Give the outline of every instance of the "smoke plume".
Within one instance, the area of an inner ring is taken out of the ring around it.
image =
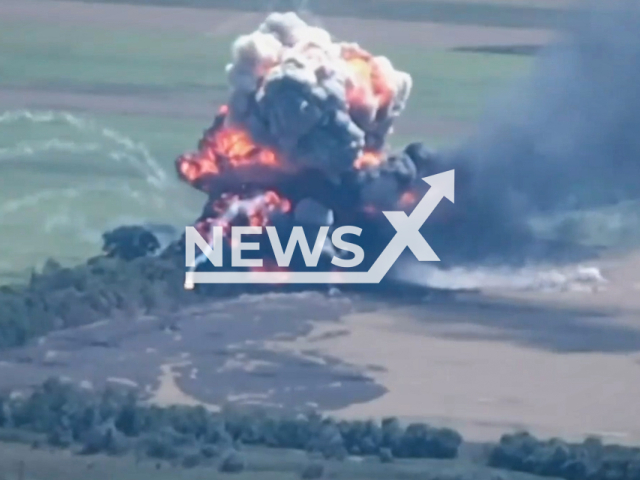
[[[232,61],[227,68],[230,96],[199,143],[198,150],[178,157],[175,165],[180,178],[208,194],[209,198],[195,227],[206,237],[212,226],[221,226],[226,233],[232,225],[276,226],[286,231],[298,225],[313,229],[321,226],[368,225],[366,242],[371,262],[376,257],[375,252],[390,239],[380,222],[391,228],[381,210],[410,208],[417,198],[412,190],[420,172],[418,166],[431,161],[426,155],[414,161],[406,153],[390,154],[387,141],[395,119],[404,109],[413,85],[409,74],[396,70],[389,59],[371,54],[357,44],[337,41],[325,30],[307,24],[294,13],[273,13],[252,33],[239,37],[232,46]],[[324,252],[333,257],[333,249],[326,246]]]
[[[441,154],[438,161],[441,169],[455,167],[457,176],[456,211],[464,217],[430,233],[434,247],[445,259],[513,262],[567,255],[559,245],[539,242],[529,225],[534,216],[556,214],[572,210],[589,209],[640,198],[640,31],[640,3],[619,1],[585,8],[576,13],[574,20],[563,32],[558,42],[545,49],[535,61],[531,76],[506,96],[492,104],[476,135],[459,148]]]
[[[456,205],[443,202],[422,230],[444,266],[484,264],[526,264],[533,261],[574,260],[594,253],[561,239],[542,240],[531,225],[539,217],[604,206],[640,197],[640,82],[640,5],[620,2],[578,11],[557,42],[543,51],[535,61],[532,75],[501,99],[494,101],[474,136],[457,148],[437,153],[418,142],[397,153],[389,152],[386,141],[395,119],[405,107],[412,85],[410,75],[395,70],[387,58],[374,56],[356,44],[336,42],[326,30],[308,25],[293,13],[271,15],[254,32],[239,38],[232,47],[232,63],[226,68],[231,94],[200,142],[197,151],[178,157],[176,165],[179,177],[210,196],[196,225],[204,236],[211,225],[278,225],[315,224],[362,226],[367,258],[374,259],[394,233],[381,211],[393,209],[411,210],[427,187],[419,178],[454,168],[456,172]]]
[[[396,71],[386,57],[374,57],[355,44],[334,42],[327,30],[308,25],[294,13],[271,14],[256,31],[238,38],[232,47],[233,63],[227,67],[229,82],[232,89],[229,120],[247,128],[254,142],[273,147],[281,158],[296,166],[302,165],[319,169],[334,176],[350,169],[363,151],[380,151],[393,121],[404,108],[411,89],[411,77],[403,72]]]

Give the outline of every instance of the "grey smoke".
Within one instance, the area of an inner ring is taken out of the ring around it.
[[[457,168],[456,221],[432,233],[438,237],[435,241],[454,259],[522,261],[532,258],[549,258],[559,246],[538,241],[528,224],[534,216],[599,207],[640,198],[640,3],[614,1],[580,10],[557,43],[544,50],[536,60],[532,75],[509,94],[492,105],[474,137],[459,148],[443,154],[438,163],[441,168]]]
[[[333,178],[352,169],[354,162],[367,150],[380,150],[395,118],[404,110],[413,82],[407,73],[396,70],[388,59],[380,56],[369,58],[366,63],[376,74],[383,89],[384,95],[372,87],[370,76],[360,73],[349,61],[367,55],[358,45],[335,41],[326,30],[306,23],[293,12],[270,14],[255,32],[239,37],[234,43],[232,49],[233,61],[227,67],[228,82],[231,88],[230,111],[230,122],[247,128],[256,142],[275,148],[289,166],[314,168]],[[358,101],[349,98],[351,93],[357,94]]]
[[[348,171],[365,146],[365,135],[350,118],[343,85],[334,77],[330,77],[315,85],[304,78],[304,69],[294,64],[284,64],[266,79],[264,92],[257,101],[259,116],[264,122],[266,144],[276,144],[278,149],[291,163],[312,166],[320,166],[329,173]],[[255,137],[260,136],[254,125],[252,132]]]

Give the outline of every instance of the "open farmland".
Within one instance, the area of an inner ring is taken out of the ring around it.
[[[503,432],[525,427],[543,436],[578,438],[594,433],[616,442],[635,443],[640,439],[640,424],[636,404],[640,374],[635,259],[632,264],[612,261],[610,293],[518,294],[516,304],[476,298],[447,299],[351,296],[243,297],[155,315],[132,315],[52,333],[0,354],[0,388],[30,387],[53,374],[99,385],[113,383],[140,386],[156,404],[204,404],[213,409],[228,403],[299,409],[316,408],[346,418],[397,416],[407,421],[419,419],[458,429],[468,438],[479,441],[494,440]],[[99,252],[103,231],[127,223],[157,224],[181,229],[199,214],[203,196],[177,181],[172,163],[178,154],[193,148],[227,94],[224,71],[232,39],[255,28],[265,15],[265,2],[227,2],[206,0],[82,2],[55,0],[0,0],[0,163],[3,185],[0,191],[0,275],[2,283],[23,281],[50,256],[72,266]],[[392,141],[394,148],[419,139],[436,146],[451,146],[472,132],[485,107],[505,86],[528,74],[533,60],[529,54],[556,37],[553,27],[570,15],[569,2],[544,0],[369,1],[307,2],[308,16],[343,40],[357,41],[413,75],[414,87],[409,107],[399,121]],[[1,450],[0,465],[9,464],[8,479],[15,470],[11,458],[31,458],[26,479],[40,480],[58,467],[62,479],[86,478],[87,461],[14,446]],[[212,478],[215,469],[157,470],[153,464],[136,467],[111,459],[98,460],[91,478],[136,478],[152,474],[158,478]],[[427,478],[422,469],[455,479],[450,464],[407,463],[392,471],[366,465],[354,473],[351,464],[329,467],[334,478]],[[262,452],[256,468],[278,478],[298,478],[301,464],[272,465]],[[496,478],[493,471],[481,470],[476,478]],[[242,476],[259,478],[251,469]]]
[[[0,261],[0,271],[13,278],[52,256],[71,264],[99,251],[101,232],[124,222],[143,221],[181,225],[190,222],[199,208],[200,197],[176,181],[172,163],[177,154],[194,147],[201,132],[209,124],[219,104],[226,100],[224,68],[229,58],[230,45],[235,36],[254,28],[262,20],[263,13],[132,4],[87,3],[50,0],[0,0],[0,123],[0,154],[7,186],[0,194],[0,224],[3,230],[0,246],[12,254]],[[393,21],[329,17],[320,22],[341,38],[357,41],[378,53],[388,55],[397,66],[413,74],[415,86],[409,108],[401,118],[392,141],[397,147],[418,139],[437,145],[447,144],[469,131],[486,101],[508,81],[526,74],[531,60],[525,56],[455,52],[453,48],[489,45],[542,44],[554,34],[544,30]]]

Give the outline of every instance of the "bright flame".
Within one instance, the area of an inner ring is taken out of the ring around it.
[[[180,177],[197,188],[206,188],[198,181],[206,177],[220,175],[224,170],[255,164],[273,168],[283,167],[284,154],[271,147],[257,144],[252,138],[248,126],[239,124],[235,117],[238,109],[243,119],[249,106],[233,107],[259,101],[265,94],[265,86],[273,80],[271,73],[276,72],[275,78],[295,72],[295,82],[307,82],[310,90],[327,88],[323,82],[327,78],[338,78],[331,88],[342,84],[348,113],[360,129],[367,133],[383,134],[390,133],[390,122],[404,107],[412,86],[410,75],[395,69],[387,58],[373,55],[355,43],[335,42],[327,31],[307,24],[292,12],[284,14],[271,14],[254,33],[239,37],[232,47],[233,62],[227,66],[228,79],[233,93],[234,103],[222,106],[213,125],[200,141],[198,151],[184,155],[176,163]],[[354,158],[353,169],[378,166],[383,160],[383,152],[362,151]]]
[[[417,203],[418,197],[416,193],[412,191],[407,191],[403,193],[398,202],[399,206],[403,208],[411,207]]]
[[[270,218],[276,213],[289,213],[292,207],[291,202],[273,191],[268,191],[256,196],[245,198],[235,194],[224,194],[212,204],[211,208],[214,213],[213,217],[208,217],[198,222],[195,227],[203,238],[211,241],[210,234],[212,226],[221,226],[226,236],[230,234],[230,227],[243,217],[248,226],[266,226],[270,224]]]
[[[355,44],[342,44],[341,55],[347,63],[352,73],[351,80],[347,85],[347,99],[351,108],[368,110],[373,115],[378,110],[388,108],[395,95],[392,85],[392,77],[393,69],[388,67],[382,57],[376,57]]]
[[[365,151],[354,163],[354,168],[358,170],[368,168],[373,168],[378,166],[382,163],[383,159],[383,155],[381,152]]]
[[[216,128],[215,123],[213,128],[206,132],[200,141],[198,152],[185,154],[176,161],[177,170],[181,178],[191,184],[197,186],[198,181],[208,176],[215,176],[226,170],[249,165],[261,165],[274,168],[282,164],[273,150],[256,144],[246,130],[236,126],[227,126],[221,125]],[[222,119],[219,123],[223,124],[226,118],[227,108],[223,106],[218,117]]]

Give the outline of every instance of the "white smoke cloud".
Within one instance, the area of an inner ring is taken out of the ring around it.
[[[232,48],[232,63],[227,66],[228,80],[232,90],[230,105],[230,120],[248,128],[255,140],[273,147],[290,162],[322,168],[329,173],[336,173],[352,168],[355,161],[366,150],[382,150],[395,118],[404,110],[413,85],[410,75],[396,70],[387,58],[372,56],[357,44],[334,41],[327,30],[307,24],[294,13],[272,13],[256,31],[238,38]]]

